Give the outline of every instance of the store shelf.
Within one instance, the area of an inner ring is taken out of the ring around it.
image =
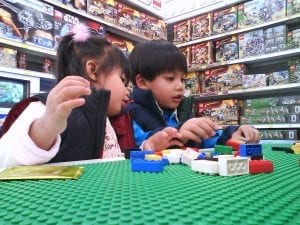
[[[40,72],[38,72],[27,70],[15,68],[11,68],[5,67],[0,66],[0,73],[13,74],[30,76],[35,77],[41,78],[50,79],[54,80],[55,78],[53,74],[44,73]]]
[[[253,126],[258,129],[270,129],[275,128],[273,129],[293,128],[300,128],[300,124],[298,123],[294,123],[296,124],[251,124],[251,126]]]
[[[71,8],[64,4],[49,0],[42,0],[45,2],[52,5],[73,13],[77,15],[77,16],[81,16],[88,19],[95,21],[107,26],[106,28],[109,32],[125,37],[130,40],[135,42],[139,42],[145,40],[150,40],[150,38],[143,36],[137,34],[131,31],[124,27],[122,27],[104,20],[98,17],[88,14],[85,12],[75,9]]]
[[[281,96],[286,95],[284,96],[292,95],[300,91],[300,83],[289,83],[291,84],[286,84],[275,86],[269,86],[265,87],[253,88],[237,90],[231,90],[225,93],[211,94],[207,95],[203,95],[199,94],[194,96],[196,102],[201,101],[220,100],[220,99],[241,98],[265,97],[269,96],[272,97],[277,96]]]
[[[240,59],[225,61],[227,62],[209,64],[209,65],[199,67],[195,68],[191,68],[188,70],[189,72],[198,71],[204,71],[210,69],[217,68],[223,66],[241,63],[244,63],[248,65],[255,65],[263,63],[270,62],[267,64],[273,63],[271,64],[276,64],[277,61],[281,61],[285,59],[289,59],[292,57],[296,56],[300,56],[300,48],[295,48],[297,49],[291,49],[283,51],[271,53],[266,54],[257,56],[249,57]]]
[[[257,29],[271,27],[269,26],[277,25],[285,23],[296,23],[300,21],[300,13],[292,15],[280,19],[264,23],[259,24],[254,26],[249,27],[226,32],[219,34],[212,35],[204,38],[194,40],[183,43],[178,44],[175,46],[179,47],[183,47],[199,43],[207,41],[216,40],[229,36],[236,34],[242,33],[250,31]]]
[[[52,49],[41,47],[28,43],[20,42],[22,41],[7,38],[3,37],[0,37],[0,41],[1,45],[7,45],[13,47],[18,50],[20,50],[25,53],[28,54],[34,54],[38,56],[44,56],[46,55],[52,57],[50,58],[55,58],[56,54],[56,51]]]

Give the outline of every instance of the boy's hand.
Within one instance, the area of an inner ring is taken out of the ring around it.
[[[175,146],[182,147],[183,145],[184,144],[180,141],[182,137],[178,130],[172,127],[168,127],[164,129],[163,130],[156,133],[147,139],[143,144],[142,149],[145,150],[155,150],[157,151],[165,149],[171,146]]]
[[[232,139],[240,140],[245,142],[246,143],[258,143],[260,140],[260,136],[259,131],[251,126],[247,125],[241,125],[232,135]]]
[[[200,118],[193,118],[188,120],[180,127],[179,132],[181,133],[182,137],[182,142],[185,143],[189,140],[191,140],[197,143],[201,143],[203,139],[206,139],[211,137],[215,135],[215,131],[221,128],[208,118],[204,117]]]

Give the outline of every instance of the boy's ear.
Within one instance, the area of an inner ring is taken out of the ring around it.
[[[147,83],[145,79],[146,78],[144,78],[139,74],[138,74],[135,79],[136,80],[136,84],[138,88],[143,89],[148,89]]]
[[[98,72],[97,63],[93,60],[88,60],[86,63],[86,72],[87,74],[90,79],[90,80],[95,81],[97,80],[97,70]]]

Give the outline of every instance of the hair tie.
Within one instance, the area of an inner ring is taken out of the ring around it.
[[[73,38],[74,42],[85,42],[90,36],[89,28],[84,24],[76,24],[78,25],[74,25],[73,29],[72,27]]]

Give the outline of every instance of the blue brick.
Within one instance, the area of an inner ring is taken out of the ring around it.
[[[157,172],[162,172],[164,168],[164,162],[161,160],[158,161],[152,160],[151,161],[142,159],[137,159],[132,161],[131,162],[131,170],[134,172],[154,172],[159,173]]]
[[[247,156],[245,157],[254,156],[261,156],[262,154],[262,145],[260,144],[241,144],[240,147],[240,156]]]

